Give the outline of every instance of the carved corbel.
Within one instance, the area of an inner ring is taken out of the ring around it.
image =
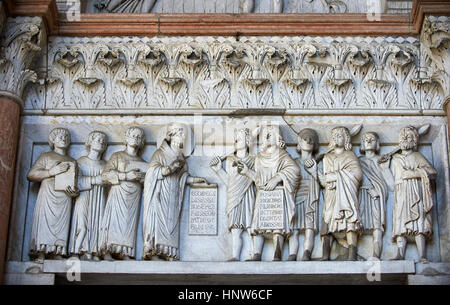
[[[1,43],[0,70],[0,91],[5,91],[10,95],[14,96],[16,100],[20,100],[22,96],[25,87],[28,82],[37,82],[37,75],[33,66],[34,61],[42,49],[46,34],[44,25],[41,17],[17,17],[13,18],[8,18],[4,27]]]
[[[423,60],[422,61],[420,70],[422,74],[418,76],[421,78],[428,77],[439,83],[443,90],[445,96],[450,96],[450,55],[448,51],[448,46],[450,39],[450,18],[446,16],[427,16],[424,22],[420,38],[421,42],[421,48]],[[427,67],[428,63],[430,65],[431,71]]]

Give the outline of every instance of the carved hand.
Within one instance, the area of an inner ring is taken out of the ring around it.
[[[72,198],[75,197],[77,197],[79,195],[79,191],[77,187],[75,185],[74,189],[70,186],[68,186],[65,191],[66,195]]]
[[[377,199],[375,198],[379,197],[379,195],[373,187],[372,189],[368,189],[368,191],[369,195],[373,198],[371,199]]]
[[[140,181],[144,176],[145,178],[145,173],[141,172],[137,170],[133,170],[126,173],[126,180],[129,181]]]
[[[61,173],[63,173],[67,171],[69,169],[70,165],[68,162],[61,162],[50,169],[49,172],[50,177],[53,177]]]
[[[405,180],[410,179],[414,179],[418,178],[418,177],[414,170],[406,170],[403,172],[402,179]]]
[[[241,161],[237,161],[237,169],[238,173],[242,175],[246,175],[248,172],[248,167],[245,163]]]
[[[332,181],[334,182],[327,182],[326,187],[328,190],[332,190],[336,188],[336,182]]]
[[[215,156],[210,162],[210,166],[213,170],[217,172],[218,171],[221,169],[221,161],[219,157]]]
[[[164,166],[162,169],[162,174],[163,176],[167,176],[171,174],[171,170],[169,166]]]
[[[267,182],[263,189],[267,191],[271,191],[274,190],[277,185],[282,181],[281,177],[279,177],[278,175],[274,177]]]
[[[305,168],[308,173],[312,175],[316,175],[317,173],[317,164],[315,160],[313,159],[309,159],[305,161]]]

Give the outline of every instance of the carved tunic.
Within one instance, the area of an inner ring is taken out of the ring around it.
[[[361,219],[364,230],[372,230],[377,229],[384,232],[385,224],[385,206],[388,194],[388,186],[382,172],[377,163],[377,158],[370,159],[365,157],[360,157],[360,162],[363,174],[362,184],[360,188],[359,197],[360,211]],[[374,199],[369,193],[368,189],[372,189],[380,196]]]
[[[293,222],[295,214],[295,192],[298,186],[301,176],[299,167],[292,158],[285,150],[278,148],[278,151],[271,153],[267,153],[263,151],[259,152],[255,160],[256,181],[255,182],[257,189],[263,186],[272,178],[276,175],[279,175],[282,179],[285,200],[284,213],[284,228],[281,230],[260,230],[259,220],[260,208],[258,201],[258,192],[253,219],[251,227],[252,231],[252,234],[266,234],[279,233],[289,235],[293,228]]]
[[[319,227],[319,206],[320,186],[318,178],[314,178],[304,167],[304,160],[298,158],[295,160],[301,170],[301,178],[300,184],[296,193],[296,197],[295,201],[296,205],[297,213],[294,223],[294,229],[304,230],[307,229],[313,229],[317,234]]]
[[[167,176],[162,175],[162,168],[169,165],[175,160],[185,158],[177,155],[165,140],[161,145],[155,152],[150,162],[146,175],[145,181],[143,221],[144,249],[144,256],[148,254],[153,255],[164,255],[171,258],[179,259],[179,235],[180,229],[179,225],[183,199],[187,178],[189,177],[187,163],[185,163],[183,168],[176,172]]]
[[[255,156],[249,155],[241,159],[233,155],[228,157],[226,160],[226,172],[228,173],[227,190],[227,198],[226,213],[228,217],[228,229],[246,229],[250,228],[252,220],[255,198],[255,191],[253,185],[253,181],[249,178],[238,173],[237,168],[232,166],[233,162],[240,160],[246,164],[251,169],[253,169],[255,161]]]
[[[131,181],[119,181],[119,173],[125,173],[135,169],[134,162],[146,162],[138,156],[128,155],[124,150],[113,154],[106,165],[102,175],[103,181],[112,185],[109,192],[108,196],[101,228],[101,248],[102,252],[107,252],[126,255],[131,257],[135,257],[135,248],[139,210],[142,187],[141,182]]]
[[[73,158],[52,151],[41,154],[30,170],[28,177],[29,181],[41,182],[41,184],[34,209],[32,229],[31,234],[30,253],[41,252],[62,255],[66,255],[70,224],[72,199],[63,191],[55,191],[55,177],[51,177],[47,178],[47,171],[59,163],[67,161],[76,162]]]
[[[321,235],[330,233],[347,232],[351,231],[358,232],[361,228],[358,199],[358,191],[362,177],[362,170],[358,159],[352,151],[344,151],[340,154],[337,154],[333,151],[325,155],[323,162],[324,175],[331,173],[335,173],[337,177],[336,182],[328,183],[325,192],[324,200],[323,223],[321,230]],[[331,189],[328,187],[332,185]]]
[[[391,165],[395,181],[394,196],[393,231],[392,237],[394,241],[399,236],[424,234],[426,237],[430,238],[432,234],[432,220],[431,216],[433,203],[431,188],[429,178],[437,173],[433,166],[430,164],[420,152],[413,152],[406,156],[402,154],[394,154]],[[402,179],[405,169],[409,169],[414,171],[420,175],[420,178],[408,179],[406,180]]]
[[[70,248],[70,252],[78,254],[85,253],[93,253],[95,254],[100,252],[99,236],[99,232],[106,201],[105,189],[102,185],[98,185],[101,180],[101,175],[105,166],[106,162],[102,160],[91,160],[86,155],[77,160],[79,173],[78,178],[78,186],[80,194],[75,203],[72,221],[72,227]],[[84,238],[79,249],[76,249],[76,242],[82,229],[86,229],[87,233]]]

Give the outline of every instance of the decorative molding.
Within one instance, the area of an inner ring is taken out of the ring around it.
[[[419,41],[415,38],[401,37],[394,38],[386,37],[366,38],[358,37],[244,37],[239,40],[232,37],[141,38],[135,37],[87,38],[69,38],[55,37],[50,40],[48,52],[48,77],[33,89],[35,94],[27,94],[25,101],[26,109],[33,110],[58,111],[66,109],[81,111],[92,109],[102,110],[123,109],[162,109],[166,111],[178,109],[198,109],[221,110],[233,109],[290,110],[334,109],[361,110],[441,110],[445,95],[437,80],[420,79],[420,70],[432,71],[429,60],[422,60]],[[47,94],[38,94],[42,89]]]

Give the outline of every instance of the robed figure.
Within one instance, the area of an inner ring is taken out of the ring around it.
[[[378,164],[379,155],[377,153],[380,148],[379,136],[373,132],[366,132],[361,139],[360,151],[363,155],[359,157],[363,175],[359,195],[360,212],[362,224],[365,233],[371,233],[373,237],[373,252],[372,257],[380,259],[381,255],[383,242],[382,238],[385,230],[386,218],[386,206],[390,185],[393,185],[393,178],[388,168],[388,163]]]
[[[205,183],[204,178],[190,177],[188,171],[188,167],[183,151],[188,130],[188,127],[182,124],[172,123],[168,127],[166,136],[162,143],[152,156],[146,175],[144,184],[143,217],[144,259],[151,259],[154,255],[167,260],[180,260],[179,246],[180,224],[180,219],[186,184],[191,183]]]
[[[332,131],[329,145],[330,151],[326,153],[323,159],[323,175],[319,176],[321,183],[325,188],[323,218],[321,233],[323,244],[323,260],[328,260],[330,255],[330,239],[331,235],[341,240],[346,239],[349,249],[349,260],[356,260],[357,256],[357,238],[362,228],[359,210],[358,194],[360,185],[362,178],[362,170],[358,159],[352,150],[351,139],[350,133],[346,127],[334,127]]]
[[[107,146],[107,137],[103,132],[97,131],[93,131],[88,136],[86,143],[86,148],[89,155],[80,157],[77,161],[78,167],[78,188],[80,193],[75,202],[72,219],[70,253],[74,256],[78,256],[82,255],[82,258],[89,259],[99,260],[100,248],[99,234],[106,201],[106,190],[103,184],[102,177],[102,173],[106,164],[101,158]]]
[[[394,198],[393,227],[392,240],[397,243],[398,251],[396,259],[404,259],[407,240],[415,240],[418,250],[420,261],[425,262],[427,261],[425,253],[425,242],[432,237],[432,213],[433,203],[432,190],[430,180],[435,178],[437,174],[436,170],[421,153],[417,151],[419,138],[419,134],[415,127],[409,126],[402,129],[400,133],[400,143],[401,153],[394,154],[392,158],[391,167],[395,179]]]
[[[253,180],[238,173],[237,163],[241,161],[247,165],[250,169],[254,169],[255,156],[249,153],[251,138],[251,134],[249,128],[242,128],[235,131],[235,143],[234,147],[235,151],[231,154],[225,157],[225,170],[221,167],[222,160],[218,156],[212,159],[210,165],[225,185],[227,190],[226,212],[228,223],[227,227],[232,236],[232,256],[229,261],[239,261],[242,247],[241,233],[245,231],[249,232],[251,226],[255,201],[255,192]]]
[[[77,191],[75,187],[67,186],[67,190],[56,190],[55,181],[58,175],[67,172],[71,166],[76,165],[76,161],[66,154],[70,143],[70,135],[67,129],[61,128],[54,128],[49,135],[49,144],[52,151],[41,154],[31,168],[27,177],[29,181],[41,183],[34,209],[30,245],[30,256],[35,257],[37,262],[42,263],[46,257],[60,259],[67,254],[72,204],[72,197],[78,195]]]
[[[278,186],[282,188],[284,197],[283,204],[283,228],[275,229],[268,229],[262,228],[260,221],[260,214],[265,212],[259,203],[259,191],[257,195],[251,229],[254,243],[253,248],[254,249],[253,260],[261,260],[261,255],[265,237],[272,238],[275,250],[273,260],[277,261],[281,259],[283,244],[285,238],[292,234],[294,217],[296,212],[295,197],[295,193],[301,178],[299,167],[289,154],[284,149],[285,144],[282,138],[279,126],[270,125],[263,127],[260,134],[261,144],[261,151],[256,155],[254,169],[250,169],[245,163],[239,162],[238,168],[240,173],[252,179],[255,183],[257,190],[272,191]]]
[[[110,260],[114,258],[127,260],[135,257],[136,253],[136,239],[143,179],[145,175],[146,163],[139,155],[145,143],[145,135],[143,130],[137,127],[130,127],[127,131],[125,137],[126,149],[115,153],[111,156],[106,165],[102,174],[103,182],[111,185],[100,230],[101,250],[106,260]]]
[[[319,208],[320,182],[318,177],[317,164],[313,155],[315,153],[317,153],[319,145],[318,135],[313,129],[305,128],[300,131],[298,135],[297,153],[301,156],[295,160],[301,171],[301,179],[295,197],[296,208],[297,212],[294,221],[293,233],[289,238],[289,256],[288,260],[295,261],[297,258],[297,254],[299,246],[299,233],[304,233],[305,237],[303,245],[303,251],[302,260],[306,261],[310,260],[314,245],[314,236],[319,232]]]

